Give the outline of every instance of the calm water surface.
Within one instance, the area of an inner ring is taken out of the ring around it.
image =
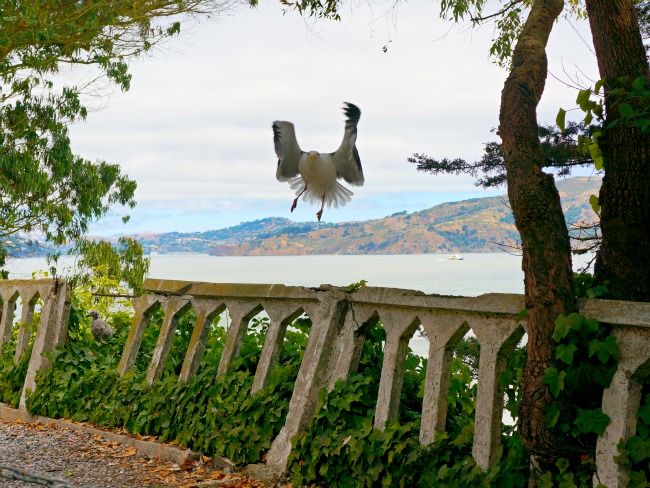
[[[491,292],[510,293],[523,293],[523,273],[521,269],[521,256],[502,253],[464,253],[462,261],[450,260],[451,255],[436,254],[414,255],[366,255],[352,256],[324,255],[306,256],[218,257],[206,255],[151,255],[150,277],[154,278],[233,283],[280,283],[290,285],[317,286],[321,284],[344,286],[363,280],[370,286],[394,287],[419,290],[428,293],[473,296]],[[11,278],[31,278],[32,272],[48,269],[44,258],[28,258],[9,261],[8,266]],[[59,273],[64,275],[71,261],[64,261],[59,267]],[[588,258],[574,259],[576,270]]]
[[[394,287],[419,290],[428,293],[474,296],[490,292],[523,293],[523,273],[521,269],[521,258],[505,253],[474,253],[462,255],[463,261],[449,260],[450,255],[375,255],[351,256],[325,255],[309,256],[219,257],[204,255],[151,255],[151,266],[149,276],[153,278],[176,279],[208,282],[279,283],[290,285],[317,286],[321,284],[344,286],[363,280],[370,286]],[[30,278],[32,272],[47,269],[44,258],[26,258],[9,262],[10,278]],[[70,262],[65,260],[58,272],[64,274]]]

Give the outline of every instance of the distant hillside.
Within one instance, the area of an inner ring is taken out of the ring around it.
[[[154,252],[159,253],[198,252],[224,256],[247,255],[361,254],[386,254],[470,252],[488,252],[498,250],[500,244],[517,243],[518,235],[506,195],[441,204],[429,209],[413,213],[399,212],[382,219],[334,224],[313,222],[297,223],[285,218],[268,218],[214,231],[191,233],[169,233],[136,235],[147,253]],[[600,178],[571,178],[557,182],[567,222],[592,221],[595,216],[588,203],[589,195],[598,193],[601,182]]]

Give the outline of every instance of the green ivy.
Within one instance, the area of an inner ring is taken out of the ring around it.
[[[162,441],[172,441],[210,455],[221,455],[241,463],[259,462],[283,424],[311,324],[310,320],[298,319],[287,332],[285,343],[278,365],[270,372],[268,386],[251,395],[255,367],[260,355],[268,320],[254,320],[244,342],[240,356],[232,362],[228,373],[217,379],[217,371],[226,332],[215,320],[197,375],[185,383],[178,382],[178,370],[196,317],[189,312],[180,320],[163,376],[149,389],[145,383],[146,368],[136,368],[121,378],[115,372],[128,330],[128,323],[119,323],[120,315],[114,316],[111,324],[116,330],[115,338],[107,342],[96,342],[88,338],[81,320],[84,314],[76,310],[70,315],[75,332],[67,346],[52,353],[54,367],[37,377],[37,390],[27,401],[29,412],[55,418],[62,417],[117,428],[125,428],[131,433],[156,436]],[[144,347],[153,346],[156,328],[162,316],[154,312],[143,339]]]
[[[646,378],[643,383],[642,390],[642,399],[638,414],[637,425],[635,435],[631,437],[626,441],[622,440],[618,445],[619,454],[616,459],[617,463],[629,470],[630,476],[630,480],[627,485],[630,488],[643,488],[650,487],[650,378]]]
[[[24,383],[33,345],[33,341],[27,348],[17,364],[14,361],[16,346],[15,336],[11,340],[3,344],[0,353],[0,402],[8,404],[17,409],[21,397],[22,389]]]
[[[586,446],[583,451],[574,453],[581,460],[581,464],[571,463],[566,459],[559,459],[557,463],[557,474],[545,473],[538,482],[540,487],[560,486],[565,487],[590,487],[595,467],[593,447],[597,436],[602,434],[610,419],[601,409],[602,396],[604,388],[608,387],[617,368],[618,358],[618,349],[615,337],[610,334],[610,329],[577,313],[557,316],[553,337],[557,344],[555,352],[556,367],[548,367],[542,380],[556,400],[545,409],[546,418],[545,425],[547,429],[556,429],[564,435],[576,437],[576,445]],[[582,278],[575,287],[584,288],[588,286],[589,278]],[[589,289],[585,289],[585,293],[589,294]]]
[[[487,472],[482,472],[471,457],[476,399],[476,386],[473,371],[467,364],[477,364],[478,350],[472,337],[462,341],[452,362],[452,374],[448,396],[448,412],[446,430],[431,446],[421,446],[419,440],[420,418],[426,361],[409,352],[404,373],[404,382],[398,418],[388,423],[383,431],[374,428],[374,416],[379,384],[379,376],[373,365],[381,364],[381,342],[383,329],[376,327],[369,332],[358,371],[346,382],[339,380],[331,391],[324,390],[320,393],[317,411],[306,432],[291,439],[293,448],[287,465],[295,486],[317,485],[333,487],[460,487],[485,486],[518,487],[526,486],[528,477],[528,455],[512,426],[505,426],[502,439],[501,461]],[[525,352],[519,349],[508,358],[510,375],[502,374],[501,382],[510,399],[514,400],[520,396],[517,383],[525,360]]]

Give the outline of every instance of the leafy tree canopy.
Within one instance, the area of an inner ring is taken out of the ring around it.
[[[539,125],[539,136],[544,163],[544,167],[553,169],[561,177],[569,176],[573,168],[592,165],[593,163],[588,151],[581,142],[581,138],[586,137],[592,128],[577,123],[569,122],[566,127],[564,132],[554,125]],[[504,163],[502,144],[498,142],[487,142],[485,146],[484,154],[479,161],[471,163],[459,158],[452,160],[445,158],[439,160],[423,154],[416,153],[407,160],[417,165],[417,170],[434,174],[457,174],[465,173],[477,178],[475,185],[484,188],[498,187],[506,184],[506,171]]]
[[[126,61],[151,50],[154,45],[180,32],[181,22],[193,15],[218,13],[235,4],[234,0],[147,0],[134,2],[118,0],[69,1],[65,0],[0,0],[0,239],[19,233],[34,233],[55,244],[78,240],[87,232],[89,224],[104,216],[112,205],[133,206],[136,183],[123,174],[117,164],[88,160],[72,153],[67,125],[88,115],[81,95],[95,84],[69,85],[60,82],[59,72],[63,66],[84,65],[95,73],[94,81],[107,80],[126,92],[131,80]],[[6,250],[0,242],[0,265],[5,262]]]

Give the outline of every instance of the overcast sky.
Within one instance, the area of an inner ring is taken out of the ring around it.
[[[276,159],[270,126],[273,120],[293,121],[302,150],[335,151],[343,135],[342,101],[354,102],[362,111],[357,141],[366,180],[364,187],[351,187],[355,194],[346,207],[325,210],[322,220],[335,222],[379,218],[402,210],[417,211],[445,202],[505,193],[501,191],[486,192],[475,187],[470,176],[433,176],[417,172],[406,160],[414,151],[440,157],[479,159],[485,142],[497,139],[490,130],[497,126],[501,89],[507,73],[487,57],[492,27],[473,30],[438,20],[437,2],[409,2],[389,14],[377,3],[371,10],[365,3],[344,15],[341,22],[326,21],[308,22],[295,13],[285,14],[278,0],[268,0],[255,9],[242,8],[215,20],[184,26],[182,35],[152,57],[133,63],[131,91],[93,102],[102,109],[91,112],[86,121],[71,128],[73,147],[81,156],[120,164],[126,174],[138,182],[137,207],[129,212],[132,220],[126,226],[119,223],[117,211],[93,227],[93,234],[109,235],[149,231],[201,231],[222,228],[265,217],[285,217],[300,221],[314,221],[317,208],[301,201],[293,215],[289,211],[294,196],[288,185],[275,180]],[[591,41],[585,22],[560,20],[550,38],[549,71],[565,80],[578,72],[597,80],[595,60],[584,40]],[[539,111],[539,121],[553,122],[559,107],[574,108],[576,92],[549,76]]]

